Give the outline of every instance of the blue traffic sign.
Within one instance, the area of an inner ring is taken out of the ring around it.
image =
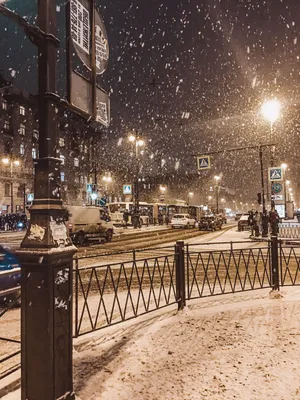
[[[88,184],[87,183],[86,188],[87,193],[92,193],[93,189],[93,184]]]
[[[32,193],[28,194],[27,195],[27,202],[33,202],[34,198],[34,194]]]
[[[126,184],[128,185],[123,185],[123,194],[126,195],[131,195],[132,193],[132,185],[130,184]]]
[[[106,198],[101,198],[99,201],[99,205],[101,206],[105,206],[107,201],[106,202]]]

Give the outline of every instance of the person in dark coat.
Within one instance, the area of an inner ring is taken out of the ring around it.
[[[125,228],[127,228],[128,223],[129,219],[129,213],[126,209],[123,214],[123,219],[125,224]]]

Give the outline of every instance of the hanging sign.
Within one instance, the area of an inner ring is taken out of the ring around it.
[[[89,3],[85,0],[70,0],[70,18],[71,38],[77,53],[79,57],[86,67],[91,68],[91,61],[90,57],[91,51],[91,15],[89,9]]]
[[[95,42],[96,62],[97,74],[103,74],[107,67],[109,58],[109,51],[108,38],[104,24],[102,19],[98,11],[96,9],[95,18]]]
[[[203,170],[210,169],[211,167],[210,156],[199,156],[201,157],[197,157],[197,166],[198,170]]]
[[[97,75],[103,74],[107,67],[109,58],[109,47],[107,33],[102,19],[97,9],[92,10],[92,2],[89,0],[67,0],[68,21],[67,60],[67,80],[68,86],[67,94],[68,102],[75,108],[76,112],[82,113],[88,118],[92,117],[93,120],[100,123],[106,127],[110,125],[110,101],[108,93],[97,85]],[[77,64],[75,60],[74,54],[78,56],[85,68],[81,68],[79,73]]]

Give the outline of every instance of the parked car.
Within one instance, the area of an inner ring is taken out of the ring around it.
[[[236,221],[240,221],[239,220],[242,216],[244,214],[240,213],[236,213],[235,218]]]
[[[242,231],[250,229],[249,220],[248,221],[249,215],[247,214],[243,214],[245,215],[242,215],[238,222],[238,231]]]
[[[18,259],[13,253],[1,246],[0,247],[0,303],[8,302],[18,297],[20,293],[21,275],[20,265]]]
[[[192,219],[189,214],[176,214],[172,217],[171,222],[171,227],[174,228],[194,228],[196,223],[196,221],[193,217]]]
[[[222,228],[222,219],[218,217],[212,216],[206,216],[201,218],[198,224],[198,229],[201,230],[207,230],[216,231],[217,229],[221,230]]]
[[[82,245],[87,241],[96,240],[111,241],[114,233],[114,227],[109,217],[103,208],[88,206],[67,206],[66,215],[67,227],[68,227],[70,236],[75,244]]]

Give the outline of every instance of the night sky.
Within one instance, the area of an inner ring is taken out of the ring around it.
[[[282,118],[276,123],[273,139],[280,144],[277,149],[277,162],[286,161],[289,165],[292,180],[297,178],[299,151],[298,122],[300,70],[300,0],[233,0],[183,0],[138,0],[102,0],[99,5],[108,33],[111,55],[108,69],[98,82],[110,92],[112,123],[101,142],[108,162],[117,151],[120,164],[129,148],[125,144],[127,131],[135,127],[146,138],[147,146],[144,157],[144,173],[154,173],[164,158],[163,167],[165,172],[196,173],[193,153],[269,142],[269,128],[258,113],[261,102],[268,97],[276,97],[283,102]],[[36,91],[36,67],[34,59],[35,49],[24,38],[24,34],[8,24],[8,30],[1,24],[1,67],[8,78],[14,70],[16,84],[32,92]],[[235,155],[214,157],[212,171],[204,174],[205,179],[221,172],[226,186],[255,195],[259,189],[259,170],[257,152],[250,151]],[[11,0],[6,4],[34,21],[36,7],[34,0]],[[59,84],[60,94],[64,94],[64,42],[62,42],[59,69]],[[57,1],[61,6],[58,16],[60,39],[64,37],[64,1]],[[268,151],[264,159],[268,163]]]

